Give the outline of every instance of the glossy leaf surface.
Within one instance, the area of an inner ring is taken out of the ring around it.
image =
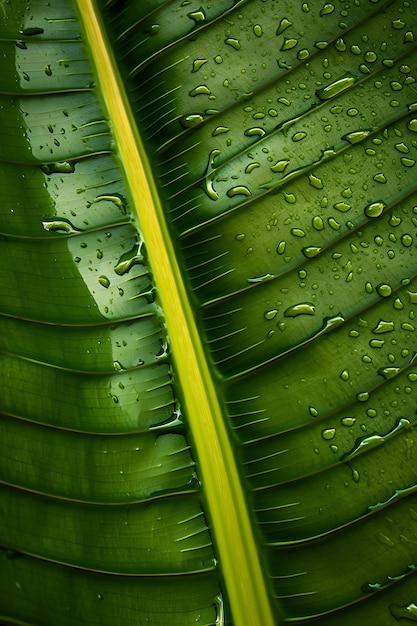
[[[382,626],[417,621],[415,589],[417,489],[414,467],[414,432],[416,409],[416,176],[417,148],[416,57],[417,10],[411,2],[372,0],[278,4],[259,0],[207,3],[162,1],[80,3],[76,14],[70,4],[56,4],[45,21],[46,3],[13,8],[0,30],[9,69],[2,92],[1,287],[2,448],[0,541],[4,546],[3,617],[38,624],[43,611],[33,579],[45,575],[49,623],[81,623],[76,617],[56,618],[75,602],[65,589],[82,594],[84,623],[243,624],[250,603],[266,613],[245,619],[266,626],[288,622],[334,626],[376,622]],[[207,373],[223,415],[221,432],[213,409],[213,431],[227,452],[219,473],[231,489],[236,472],[250,525],[236,526],[236,565],[233,573],[233,544],[225,551],[224,538],[233,526],[233,503],[218,496],[209,479],[217,473],[210,455],[213,442],[204,438],[186,349],[176,342],[185,324],[169,303],[172,288],[180,294],[203,381]],[[137,190],[120,136],[126,131],[105,81],[106,65],[90,32],[94,19],[104,33],[114,74],[155,204]],[[242,590],[238,579],[245,580],[237,545],[256,540],[261,569]],[[181,278],[165,278],[158,266],[165,249]],[[147,225],[150,210],[161,223],[164,249]],[[20,606],[19,593],[30,585],[29,610]],[[56,32],[37,24],[60,23]]]

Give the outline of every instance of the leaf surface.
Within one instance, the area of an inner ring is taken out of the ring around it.
[[[0,538],[4,546],[3,615],[22,623],[44,623],[35,578],[46,576],[47,623],[80,623],[78,616],[61,617],[80,589],[84,623],[221,624],[311,623],[324,626],[374,622],[384,626],[417,620],[415,588],[417,486],[413,460],[417,370],[415,365],[416,243],[416,8],[406,1],[296,2],[282,7],[265,1],[97,3],[79,0],[77,15],[70,4],[56,3],[45,20],[46,4],[32,3],[30,21],[18,2],[0,29],[9,69],[1,97],[2,261],[0,266],[1,302],[2,437]],[[26,609],[17,600],[25,585],[33,588]]]

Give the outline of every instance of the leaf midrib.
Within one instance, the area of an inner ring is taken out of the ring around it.
[[[220,561],[236,626],[259,623],[265,626],[276,625],[268,595],[268,586],[261,564],[252,524],[229,436],[222,416],[222,412],[196,324],[183,282],[151,172],[116,65],[104,33],[104,29],[94,0],[77,0],[78,9],[90,48],[106,108],[113,123],[113,131],[131,194],[139,214],[140,226],[146,240],[150,263],[159,291],[159,298],[163,309],[180,382],[197,453],[204,494]]]

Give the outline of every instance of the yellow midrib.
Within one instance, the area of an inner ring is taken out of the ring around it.
[[[179,380],[185,398],[187,418],[191,428],[198,455],[199,469],[222,571],[232,612],[234,626],[273,626],[277,623],[273,616],[270,598],[261,565],[254,533],[233,451],[224,421],[218,398],[186,291],[150,169],[113,56],[109,48],[95,0],[76,0],[94,63],[101,90],[113,127],[113,131],[139,220],[165,317]]]

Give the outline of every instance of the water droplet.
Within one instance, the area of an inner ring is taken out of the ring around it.
[[[322,431],[321,435],[323,439],[327,440],[331,440],[334,438],[336,433],[336,429],[334,428],[327,428],[323,430]]]
[[[291,162],[288,160],[278,160],[275,165],[270,168],[273,172],[277,173],[279,172],[283,172],[289,164]]]
[[[364,212],[367,217],[374,218],[379,217],[383,212],[386,206],[384,202],[380,201],[379,201],[372,203],[365,207]]]
[[[407,123],[407,127],[410,131],[415,132],[417,132],[417,118],[414,118]]]
[[[214,162],[217,156],[221,154],[219,149],[214,149],[209,153],[208,163],[205,174],[204,183],[204,189],[208,197],[213,200],[218,200],[219,197],[213,186],[214,171]]]
[[[321,247],[311,246],[307,246],[302,249],[302,251],[303,255],[307,258],[313,258],[317,256],[321,251]]]
[[[75,170],[75,165],[70,162],[65,161],[61,162],[58,162],[46,164],[41,166],[42,171],[47,175],[55,173],[66,174],[73,173]]]
[[[231,198],[237,196],[237,195],[250,196],[251,194],[250,189],[249,191],[248,187],[239,185],[240,186],[235,186],[227,190],[227,196]]]
[[[298,40],[293,38],[287,38],[289,39],[284,39],[284,41],[280,49],[282,51],[284,51],[289,50],[293,48],[298,44]]]
[[[278,312],[276,309],[271,309],[273,310],[266,311],[264,314],[265,319],[268,320],[273,320],[276,316]]]
[[[198,85],[198,86],[189,91],[189,96],[194,97],[200,95],[210,95],[211,91],[207,85]]]
[[[382,283],[376,286],[376,290],[379,295],[383,297],[387,297],[391,295],[392,291],[392,288],[387,284]]]
[[[316,94],[320,100],[327,100],[332,98],[338,95],[345,90],[352,86],[355,82],[355,77],[351,75],[347,75],[331,83],[325,87],[318,90]]]
[[[103,287],[108,288],[110,285],[110,280],[105,276],[103,275],[98,278],[98,281]]]
[[[239,50],[241,46],[239,40],[234,38],[228,38],[224,40],[226,44],[231,46],[232,47],[236,50]]]
[[[340,377],[343,381],[347,381],[351,378],[350,377],[349,371],[345,369],[340,373]]]
[[[180,124],[185,128],[191,128],[196,126],[202,122],[204,121],[204,116],[198,113],[193,113],[195,114],[189,114],[180,118]]]
[[[335,204],[334,203],[334,208],[341,212],[346,212],[350,210],[352,206],[344,202],[339,202]]]
[[[356,395],[356,399],[360,402],[364,402],[368,400],[369,398],[369,393],[367,392],[361,392]]]
[[[217,126],[212,133],[213,138],[214,137],[228,132],[231,130],[227,127],[223,126]]]
[[[343,39],[342,37],[338,38],[335,44],[335,48],[339,51],[341,52],[345,51],[347,47]]]
[[[45,230],[51,232],[57,232],[61,233],[70,234],[76,233],[81,231],[73,226],[70,221],[63,219],[59,220],[46,220],[42,221],[42,225]]]
[[[323,189],[324,186],[322,180],[318,177],[313,174],[309,174],[308,176],[310,185],[317,189]]]
[[[385,341],[381,339],[371,339],[369,342],[370,347],[378,349],[382,349],[385,343]]]
[[[52,70],[50,65],[49,64],[45,66],[44,71],[47,76],[51,76],[52,74]]]
[[[276,31],[276,35],[279,35],[283,33],[288,27],[292,25],[292,22],[286,18],[284,18],[286,17],[282,18],[278,27]]]
[[[413,239],[411,235],[407,233],[406,233],[401,236],[401,242],[405,247],[409,247],[412,246],[413,242]]]
[[[263,34],[263,30],[261,26],[262,25],[256,24],[253,27],[253,31],[255,35],[255,36],[259,37]]]
[[[120,258],[117,264],[114,269],[117,275],[121,275],[126,274],[130,270],[132,266],[142,263],[144,260],[143,254],[141,252],[141,244],[137,243],[131,250],[123,254]]]
[[[366,139],[370,133],[370,131],[368,130],[357,130],[359,131],[354,131],[346,134],[342,136],[342,140],[344,140],[348,142],[353,145]]]
[[[315,230],[320,231],[324,229],[324,223],[323,219],[319,216],[314,216],[312,220],[312,224],[315,229]]]
[[[315,308],[314,304],[306,302],[308,303],[301,303],[288,307],[284,312],[284,317],[296,317],[299,315],[315,315]]]
[[[393,321],[387,321],[380,319],[376,327],[372,330],[373,333],[378,334],[382,334],[384,333],[393,331],[395,327],[395,325]]]
[[[259,127],[254,127],[247,129],[244,131],[244,135],[249,137],[256,136],[262,137],[265,136],[266,132],[263,128]]]
[[[386,183],[387,181],[385,175],[382,173],[376,173],[378,174],[374,175],[373,180],[380,183]]]
[[[310,55],[310,53],[308,49],[305,48],[298,51],[297,56],[298,59],[303,60],[307,59]]]
[[[248,164],[245,169],[245,173],[250,173],[255,169],[259,167],[260,167],[260,163],[256,162],[251,162],[253,163]]]
[[[203,9],[201,7],[197,10],[189,13],[187,15],[190,19],[194,21],[196,26],[199,25],[206,20],[206,16]]]
[[[195,59],[193,62],[192,73],[194,73],[198,71],[204,64],[208,62],[207,59]]]
[[[408,158],[404,157],[401,157],[401,163],[406,167],[413,167],[416,163],[417,162],[413,159]]]
[[[103,201],[108,201],[113,203],[122,213],[126,214],[126,203],[122,196],[117,194],[100,194],[94,198],[93,202],[96,203]]]
[[[292,140],[295,142],[301,141],[303,139],[307,136],[307,133],[303,132],[297,132],[292,136]]]
[[[341,420],[341,424],[347,427],[350,427],[354,425],[356,421],[356,417],[352,417],[348,416],[350,417],[343,417]]]
[[[395,376],[400,372],[400,368],[398,367],[384,367],[386,368],[382,368],[378,369],[377,373],[387,380],[394,377]]]
[[[335,9],[334,5],[330,3],[326,3],[322,8],[320,11],[320,16],[328,15],[328,14],[332,13]]]

